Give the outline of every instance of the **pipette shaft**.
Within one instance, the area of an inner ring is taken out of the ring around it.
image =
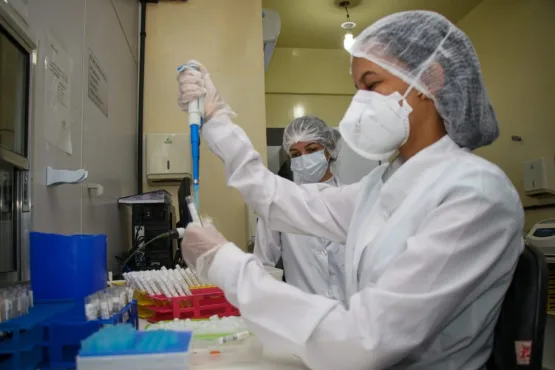
[[[200,99],[193,101],[188,104],[188,108],[190,132],[191,148],[193,175],[193,188],[194,198],[197,208],[200,208],[199,201],[199,183],[200,151],[200,129],[202,125],[204,108],[204,102],[202,97]],[[200,66],[193,64],[186,64],[178,67],[178,72],[181,72],[188,68],[191,68],[196,70],[200,70]]]

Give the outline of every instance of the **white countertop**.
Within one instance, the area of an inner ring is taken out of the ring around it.
[[[260,363],[243,364],[239,364],[231,365],[224,367],[207,367],[205,366],[201,367],[197,367],[193,366],[192,369],[197,370],[195,369],[216,370],[299,370],[303,370],[307,368],[286,365],[273,363],[269,362],[258,362]]]

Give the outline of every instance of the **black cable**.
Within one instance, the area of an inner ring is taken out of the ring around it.
[[[122,273],[133,271],[127,266],[124,266],[123,263],[124,262],[122,258],[118,256],[115,256],[116,261],[119,263],[122,269]]]
[[[125,269],[127,266],[127,264],[136,253],[144,251],[148,245],[158,240],[163,238],[168,237],[172,239],[178,239],[183,236],[184,232],[184,228],[178,228],[176,229],[172,229],[164,233],[162,233],[149,240],[143,244],[145,237],[141,236],[137,238],[134,248],[126,259],[122,265],[122,269]]]
[[[143,235],[139,236],[139,233],[142,229],[143,231],[143,226],[138,226],[136,230],[134,240],[133,240],[131,252],[132,252],[139,247],[142,242],[144,242],[145,238],[145,236]]]
[[[129,253],[133,253],[134,252],[139,248],[140,248],[141,244],[145,241],[145,238],[143,237],[139,237],[133,244],[131,250],[130,249]]]
[[[133,245],[133,248],[136,248],[140,246],[140,244],[144,242],[145,238],[144,236],[140,236],[140,237],[136,239]]]
[[[127,265],[128,260],[130,256],[136,254],[138,249],[144,241],[145,240],[145,236],[143,235],[139,236],[140,231],[143,230],[143,226],[138,226],[135,231],[134,240],[132,241],[132,245],[129,256],[128,257],[125,261],[121,257],[117,256],[115,256],[115,258],[120,265],[123,273],[127,268],[127,270],[132,271],[132,269],[128,266]]]
[[[161,239],[168,236],[172,235],[173,230],[165,233],[160,234],[146,242],[146,243],[139,247],[139,246],[130,254],[124,262],[123,264],[123,268],[125,268],[127,264],[130,260],[138,251],[143,250],[150,244],[157,240]]]
[[[132,249],[130,250],[128,258],[132,255],[136,254],[137,252],[141,247],[145,240],[145,236],[141,236],[137,238],[136,239],[133,244]],[[122,269],[126,268],[127,267],[125,262],[123,262],[122,265]]]

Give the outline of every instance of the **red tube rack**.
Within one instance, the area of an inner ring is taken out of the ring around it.
[[[221,317],[232,316],[240,316],[239,310],[229,303],[225,297],[223,292],[220,288],[214,287],[207,287],[203,288],[197,288],[191,289],[192,295],[188,296],[169,298],[161,295],[149,296],[154,301],[154,305],[145,307],[153,312],[154,316],[148,318],[148,322],[154,322],[171,320],[176,319],[197,319],[208,318],[214,315]]]

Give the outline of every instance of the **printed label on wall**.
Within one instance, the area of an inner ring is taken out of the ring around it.
[[[73,67],[73,61],[69,54],[65,51],[60,42],[47,32],[47,48],[45,60],[45,100],[46,105],[45,124],[46,125],[45,136],[46,140],[68,154],[72,154],[71,129],[70,113],[71,111],[71,83]]]
[[[108,117],[108,77],[105,71],[91,49],[89,49],[88,68],[88,95],[90,100],[103,112],[106,117]]]

